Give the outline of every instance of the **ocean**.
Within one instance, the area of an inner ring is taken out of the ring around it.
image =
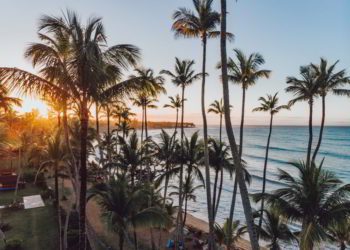
[[[296,173],[295,169],[288,165],[288,162],[303,160],[306,158],[306,152],[308,140],[308,127],[300,126],[273,126],[269,154],[269,158],[267,168],[267,179],[266,190],[269,191],[282,187],[284,185],[278,181],[278,169],[282,169],[292,173]],[[350,127],[325,127],[323,138],[318,158],[318,162],[324,159],[323,167],[328,170],[332,171],[345,183],[350,183]],[[247,168],[252,176],[252,182],[248,188],[250,193],[254,193],[261,192],[264,160],[268,133],[269,128],[266,126],[248,126],[244,129],[243,152],[243,157],[247,164]],[[223,222],[229,215],[234,180],[232,180],[227,172],[224,176],[223,189],[218,214],[216,219],[219,224]],[[196,202],[189,202],[189,212],[193,215],[207,221],[206,200],[205,190],[203,189],[196,193],[197,198]],[[234,218],[244,224],[245,219],[239,193],[238,192]],[[215,138],[219,137],[219,126],[210,126],[208,129],[208,136]],[[202,137],[202,128],[189,128],[185,130],[186,136],[191,136],[194,132],[199,131]],[[319,127],[314,127],[313,149],[318,141]],[[149,130],[149,134],[156,141],[159,137],[160,130]],[[239,140],[239,127],[234,127],[234,131],[237,144]],[[228,142],[224,128],[223,130],[223,141]],[[211,181],[213,184],[214,178],[214,172],[211,172]],[[172,133],[173,129],[166,129],[167,132]],[[257,208],[256,204],[252,203],[253,208]],[[295,249],[291,246],[284,249]]]

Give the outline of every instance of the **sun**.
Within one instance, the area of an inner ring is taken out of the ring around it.
[[[33,109],[38,110],[40,115],[44,117],[48,117],[49,112],[49,108],[46,103],[38,98],[30,97],[26,97],[22,98],[22,106],[15,109],[17,110],[21,113],[29,112],[33,110]]]

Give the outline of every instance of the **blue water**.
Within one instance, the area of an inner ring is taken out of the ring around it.
[[[269,153],[269,158],[267,170],[267,191],[283,187],[278,178],[278,173],[277,169],[282,169],[292,173],[296,173],[295,169],[289,166],[287,162],[302,160],[306,158],[306,151],[308,140],[308,127],[281,126],[277,126],[273,128]],[[318,162],[324,158],[324,168],[333,171],[344,183],[350,183],[350,127],[326,127],[318,157]],[[260,126],[249,126],[244,129],[243,152],[243,157],[247,164],[247,169],[253,177],[252,182],[248,189],[250,193],[260,192],[262,187],[262,175],[268,131],[268,127]],[[227,172],[224,177],[224,183],[221,200],[217,217],[217,222],[222,223],[228,217],[230,208],[233,185],[233,178],[232,180]],[[190,212],[197,217],[207,221],[206,202],[206,198],[204,190],[197,192],[197,201],[189,204]],[[237,205],[235,211],[234,218],[240,220],[243,224],[245,220],[240,198],[240,194],[237,194]],[[212,126],[207,130],[210,137],[219,137],[219,130],[218,126]],[[315,126],[314,131],[313,148],[315,148],[318,138],[319,128]],[[196,131],[202,132],[200,128],[185,129],[186,136],[189,136]],[[150,130],[149,134],[155,139],[159,136],[160,130]],[[239,142],[239,127],[234,127],[236,142]],[[215,173],[211,172],[211,182],[213,183]],[[227,136],[223,131],[223,140],[227,142]],[[171,133],[173,130],[166,130]],[[252,202],[253,207],[257,206]]]

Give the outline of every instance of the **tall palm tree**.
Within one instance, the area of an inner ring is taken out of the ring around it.
[[[182,199],[184,200],[184,212],[183,225],[186,225],[187,216],[188,202],[189,201],[196,201],[196,197],[195,192],[199,189],[203,188],[205,186],[203,185],[195,185],[194,181],[194,177],[192,175],[188,175],[185,180],[183,191],[182,195],[183,195]],[[168,195],[172,196],[179,196],[179,187],[176,185],[172,185],[168,187],[171,187],[173,191]]]
[[[239,151],[236,142],[232,126],[230,115],[230,105],[228,79],[227,49],[226,45],[227,41],[227,5],[226,0],[220,0],[221,14],[220,42],[221,71],[221,75],[223,90],[224,110],[225,120],[225,124],[227,135],[232,153],[233,160],[236,167],[236,177],[240,190],[245,217],[246,218],[247,228],[249,234],[251,246],[253,250],[259,250],[259,242],[256,233],[249,196],[243,172],[242,162],[240,158]],[[233,219],[229,218],[229,230],[231,231]]]
[[[46,160],[41,163],[40,167],[37,172],[39,173],[42,169],[47,168],[52,168],[54,173],[55,198],[55,204],[57,215],[58,226],[59,244],[59,249],[63,249],[61,217],[60,199],[59,194],[59,187],[58,180],[59,172],[63,169],[67,167],[67,153],[64,147],[61,139],[61,135],[60,131],[57,131],[55,136],[49,139],[47,147],[45,151],[45,156]]]
[[[167,108],[171,108],[176,110],[176,115],[175,128],[175,132],[177,132],[178,122],[178,116],[179,110],[181,107],[182,101],[178,93],[175,97],[169,96],[170,102],[169,104],[166,104],[162,107]]]
[[[327,228],[336,223],[344,220],[350,213],[350,204],[349,200],[350,194],[350,184],[342,185],[342,182],[331,172],[323,169],[323,160],[320,165],[316,166],[314,162],[308,165],[303,162],[294,162],[289,164],[297,171],[297,175],[279,169],[279,179],[287,186],[269,193],[261,193],[252,195],[255,201],[260,201],[263,197],[268,205],[277,210],[280,215],[293,222],[301,222],[301,230],[298,234],[300,239],[300,249],[304,250],[311,249],[322,241],[327,239]]]
[[[275,93],[272,97],[272,95],[267,95],[267,98],[263,97],[260,97],[259,100],[261,102],[260,106],[253,109],[253,112],[259,111],[260,112],[269,112],[270,116],[269,132],[267,142],[265,156],[263,174],[263,180],[262,191],[263,195],[265,193],[266,181],[267,166],[269,151],[270,141],[272,132],[273,120],[274,115],[275,115],[280,111],[284,109],[288,109],[291,108],[287,105],[278,105],[279,99],[277,95],[279,93]],[[264,200],[263,198],[261,202],[259,225],[260,230],[261,228],[263,218]]]
[[[195,81],[199,79],[202,75],[198,73],[197,75],[193,69],[195,62],[192,60],[180,60],[179,58],[175,58],[176,61],[175,66],[175,70],[176,71],[172,72],[168,70],[163,70],[159,73],[167,75],[171,78],[172,82],[177,86],[181,87],[182,92],[181,97],[182,104],[181,105],[181,141],[180,139],[181,147],[181,155],[184,156],[184,118],[185,104],[184,106],[185,98],[185,88],[190,85]],[[178,233],[182,241],[183,237],[182,214],[182,207],[183,205],[181,197],[183,184],[183,163],[182,160],[180,165],[179,188],[179,206],[176,226]]]
[[[200,38],[203,48],[202,57],[202,76],[201,99],[201,106],[203,123],[204,145],[204,160],[206,180],[207,205],[208,209],[209,231],[209,245],[213,246],[213,235],[214,223],[212,211],[211,196],[209,165],[208,144],[207,123],[205,103],[205,91],[206,67],[207,39],[220,36],[216,26],[220,23],[220,14],[213,9],[212,6],[213,0],[193,0],[195,11],[190,10],[185,8],[181,8],[176,11],[173,16],[174,22],[172,27],[177,37],[192,38]]]
[[[86,139],[89,118],[88,103],[93,100],[98,90],[104,87],[109,89],[109,93],[124,93],[131,90],[125,86],[131,84],[130,80],[115,84],[121,80],[122,69],[126,69],[131,65],[135,65],[139,57],[139,49],[131,45],[125,44],[108,47],[106,41],[103,25],[100,18],[90,18],[85,26],[81,24],[76,13],[68,11],[63,17],[44,16],[40,19],[39,28],[39,37],[42,42],[30,45],[25,55],[32,60],[33,66],[41,68],[37,75],[15,68],[0,68],[0,80],[25,93],[34,92],[38,94],[49,93],[55,93],[73,101],[80,106],[81,137],[79,170],[76,166],[76,176],[79,176],[80,187],[79,194],[79,206],[80,226],[79,249],[86,249],[85,210],[86,205],[87,153],[87,143]]]
[[[215,170],[215,176],[213,190],[213,202],[212,200],[213,208],[213,215],[215,220],[220,201],[223,184],[223,176],[224,170],[228,171],[232,175],[234,168],[232,157],[230,155],[230,149],[225,143],[211,139],[209,142],[209,160],[210,166]],[[220,177],[219,188],[218,187],[218,178],[220,172]],[[218,192],[217,194],[217,188],[219,189]]]
[[[296,241],[296,237],[289,229],[285,219],[280,215],[278,211],[271,209],[267,210],[260,210],[257,214],[260,218],[262,212],[263,214],[264,227],[259,226],[259,234],[262,239],[271,242],[266,246],[272,250],[281,250],[280,241],[287,242]]]
[[[22,102],[22,100],[18,98],[12,97],[9,96],[9,92],[5,85],[0,84],[0,109],[6,113],[7,112],[12,109],[13,106],[21,106]]]
[[[165,178],[164,188],[163,203],[163,207],[165,207],[167,194],[171,170],[172,170],[175,162],[175,158],[176,156],[175,152],[177,145],[177,140],[175,136],[170,136],[166,131],[162,130],[160,136],[160,141],[159,143],[153,142],[154,152],[155,150],[155,155],[160,162],[161,165],[164,169],[164,174],[160,176],[158,181],[160,182]]]
[[[219,140],[221,143],[222,139],[222,119],[224,114],[224,110],[223,99],[220,99],[220,101],[216,100],[211,104],[210,103],[210,108],[208,109],[208,113],[213,113],[219,115]]]
[[[112,179],[107,183],[98,184],[89,190],[88,195],[88,199],[95,197],[97,198],[111,227],[118,233],[119,239],[119,249],[124,250],[124,240],[126,239],[131,246],[138,246],[135,238],[133,244],[129,238],[128,229],[131,227],[135,229],[138,228],[145,228],[164,227],[169,223],[169,219],[166,213],[156,206],[152,207],[147,206],[149,199],[149,194],[146,189],[139,188],[135,190],[129,190],[127,181],[121,177],[117,179]]]
[[[315,73],[310,66],[301,66],[300,69],[300,78],[292,77],[287,77],[287,84],[289,85],[285,90],[294,94],[295,98],[290,101],[288,105],[292,105],[298,102],[303,101],[307,101],[309,105],[309,136],[306,163],[308,166],[311,162],[311,155],[313,135],[313,108],[314,100],[317,95],[319,90],[319,86],[317,83],[317,78]]]
[[[326,98],[327,94],[340,87],[341,87],[350,80],[350,77],[346,76],[346,72],[345,69],[335,72],[335,68],[339,61],[337,61],[333,64],[329,66],[326,59],[320,58],[320,65],[312,64],[310,66],[315,72],[317,79],[317,83],[319,86],[319,94],[322,100],[322,116],[320,130],[317,145],[314,152],[312,156],[312,161],[315,161],[316,157],[321,145],[323,134],[325,120],[326,112]]]

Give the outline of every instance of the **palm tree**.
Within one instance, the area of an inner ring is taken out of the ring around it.
[[[319,86],[319,94],[322,100],[322,117],[319,135],[318,142],[312,157],[312,161],[315,161],[316,157],[321,145],[323,134],[325,120],[326,110],[326,97],[328,93],[342,86],[346,83],[349,82],[350,78],[345,75],[346,73],[345,69],[341,70],[342,71],[335,72],[335,68],[339,61],[337,61],[333,64],[329,66],[326,59],[320,58],[320,65],[310,64],[311,67],[315,72],[317,79],[317,83]]]
[[[97,198],[103,210],[108,222],[112,229],[118,233],[119,239],[119,249],[124,250],[124,242],[125,238],[132,245],[137,246],[137,239],[134,239],[134,244],[132,244],[130,238],[129,240],[128,228],[146,228],[163,227],[168,224],[169,220],[167,214],[157,207],[148,207],[149,195],[147,191],[141,188],[133,190],[129,190],[127,181],[121,177],[117,179],[112,179],[107,183],[98,184],[89,190],[88,195],[88,199],[95,197]]]
[[[214,243],[213,240],[213,229],[214,223],[212,211],[211,196],[209,165],[208,145],[207,124],[205,101],[205,91],[206,69],[207,38],[219,37],[219,32],[216,30],[217,26],[220,22],[220,14],[212,9],[213,0],[193,0],[193,4],[196,12],[185,8],[181,8],[176,11],[173,16],[174,22],[172,27],[177,37],[192,38],[200,38],[203,46],[202,61],[202,76],[201,99],[201,105],[203,122],[204,144],[204,160],[206,180],[207,205],[208,209],[209,231],[209,245],[212,247]]]
[[[239,220],[234,221],[231,223],[231,227],[230,229],[228,228],[230,224],[228,218],[227,218],[222,226],[216,223],[214,228],[214,232],[219,245],[225,244],[228,249],[232,246],[234,246],[237,241],[242,238],[243,234],[247,233],[244,227],[239,228],[240,222]]]
[[[119,137],[120,145],[121,145],[120,149],[120,153],[118,156],[118,162],[119,160],[118,167],[120,167],[126,173],[130,173],[130,177],[131,187],[133,188],[135,187],[135,183],[136,173],[141,170],[137,168],[140,168],[145,160],[145,157],[143,157],[143,147],[139,145],[139,140],[135,131],[130,136],[128,141],[121,137]]]
[[[253,109],[253,112],[259,111],[260,112],[269,112],[270,114],[270,119],[269,132],[268,136],[264,162],[263,179],[262,193],[264,194],[265,193],[266,181],[267,165],[269,152],[270,141],[272,132],[273,119],[274,115],[278,113],[281,110],[291,108],[287,105],[282,105],[278,106],[279,98],[277,97],[278,93],[276,93],[272,96],[273,95],[267,95],[267,98],[263,97],[260,97],[259,100],[261,102],[260,106]],[[264,199],[262,199],[261,203],[259,224],[259,228],[261,228],[263,216],[264,203]]]
[[[210,166],[214,168],[215,173],[215,177],[213,190],[213,215],[215,220],[218,209],[220,201],[223,184],[223,176],[224,170],[228,171],[232,175],[234,168],[232,157],[230,155],[230,148],[224,143],[220,141],[219,142],[213,139],[209,140],[209,160]],[[218,194],[217,195],[218,180],[219,172],[220,174],[220,181]]]
[[[208,113],[211,113],[218,114],[220,119],[219,126],[219,140],[221,143],[222,139],[222,120],[224,113],[224,108],[223,101],[221,98],[220,101],[216,100],[211,104],[210,103],[210,108],[208,109]],[[231,107],[232,109],[232,106]]]
[[[7,112],[12,109],[13,106],[21,106],[22,100],[18,98],[10,97],[9,96],[9,92],[7,88],[4,85],[0,84],[0,109],[6,113]]]
[[[329,230],[328,228],[328,233],[331,240],[335,242],[339,243],[340,250],[345,250],[348,244],[349,246],[350,242],[350,227],[349,218],[347,218],[342,221],[330,226]]]
[[[44,168],[52,168],[54,173],[54,177],[55,181],[54,180],[55,192],[55,204],[57,215],[58,226],[59,244],[59,249],[63,249],[62,243],[62,234],[61,227],[62,229],[61,217],[61,213],[58,181],[59,171],[67,167],[67,155],[66,150],[63,146],[61,138],[61,134],[58,130],[53,138],[49,139],[47,147],[45,154],[47,159],[43,162],[42,162],[40,167],[37,172],[37,176],[40,171]]]
[[[221,18],[220,41],[221,71],[221,75],[223,90],[224,110],[225,120],[225,124],[227,135],[232,153],[233,160],[236,167],[236,177],[240,190],[244,212],[245,216],[250,239],[251,246],[253,250],[259,250],[259,243],[254,225],[254,220],[252,214],[252,210],[250,202],[247,188],[244,177],[242,164],[236,142],[232,126],[230,115],[230,105],[228,79],[227,49],[226,47],[227,37],[227,7],[226,0],[220,0],[221,10]],[[229,222],[229,229],[231,232],[232,219],[230,217]]]
[[[180,86],[182,90],[181,101],[182,101],[181,108],[181,141],[180,139],[181,147],[181,156],[185,155],[184,154],[184,112],[185,108],[184,104],[185,98],[185,88],[190,85],[196,80],[198,80],[201,76],[201,74],[196,74],[193,68],[195,62],[192,60],[182,60],[175,58],[176,61],[175,66],[175,71],[173,72],[166,70],[162,70],[161,73],[170,76],[172,81],[176,86]],[[176,226],[181,240],[183,239],[183,233],[182,218],[182,207],[183,205],[181,197],[183,184],[183,162],[181,161],[180,169],[179,184],[179,206]]]
[[[186,225],[187,213],[188,205],[188,201],[192,201],[196,202],[196,197],[195,192],[199,189],[204,188],[204,185],[200,184],[195,186],[194,179],[195,178],[191,175],[188,175],[185,180],[185,182],[183,188],[182,198],[184,201],[184,212],[183,225]],[[176,185],[172,185],[168,187],[171,187],[174,191],[173,191],[168,195],[173,196],[179,196],[179,187]]]
[[[165,107],[171,108],[176,110],[176,117],[175,128],[175,132],[177,132],[178,122],[178,116],[179,110],[181,107],[182,101],[178,93],[175,97],[169,96],[170,102],[170,104],[166,104],[162,107],[167,108]]]
[[[263,193],[254,194],[253,197],[256,202],[264,198],[270,208],[276,209],[279,214],[292,222],[301,222],[301,230],[298,234],[300,241],[300,249],[304,250],[311,249],[321,241],[327,239],[327,228],[336,223],[343,221],[345,217],[350,214],[350,204],[349,200],[350,194],[350,184],[342,185],[342,182],[331,172],[323,169],[323,160],[320,165],[316,166],[314,162],[308,165],[303,162],[296,162],[290,163],[291,167],[298,171],[297,175],[279,169],[279,179],[287,186],[269,193],[261,194]]]
[[[30,58],[35,66],[40,68],[38,76],[16,68],[0,68],[0,79],[14,88],[18,88],[24,93],[35,93],[40,94],[53,93],[66,99],[70,99],[80,106],[81,135],[80,166],[75,168],[75,176],[79,176],[80,185],[79,196],[80,234],[79,241],[79,249],[86,249],[86,232],[85,228],[86,206],[87,152],[86,148],[87,144],[86,138],[89,118],[88,104],[103,87],[109,90],[108,93],[126,93],[126,86],[135,81],[128,80],[118,84],[114,84],[121,79],[121,70],[126,69],[131,65],[135,65],[139,57],[139,49],[133,46],[125,44],[108,47],[106,41],[103,25],[100,18],[90,18],[86,25],[81,24],[76,13],[68,11],[64,17],[43,16],[40,20],[39,31],[47,34],[38,33],[42,43],[31,44],[26,53],[26,57]]]
[[[170,136],[167,132],[162,129],[160,136],[160,141],[159,143],[153,142],[154,149],[156,158],[159,160],[161,165],[164,169],[164,174],[160,176],[158,181],[161,182],[164,178],[165,177],[164,189],[163,202],[163,207],[165,206],[166,202],[167,192],[169,183],[170,175],[171,172],[175,162],[175,156],[176,158],[175,152],[177,145],[177,140],[175,136]]]
[[[313,108],[314,100],[319,90],[319,86],[317,83],[317,78],[314,72],[310,66],[301,66],[300,69],[300,74],[301,78],[291,77],[287,77],[287,84],[290,84],[285,90],[294,94],[295,98],[290,101],[288,105],[292,105],[300,101],[307,101],[309,105],[309,136],[307,152],[306,164],[309,165],[311,160],[311,152],[313,136]]]
[[[263,215],[264,227],[259,226],[258,228],[260,237],[264,240],[271,242],[266,246],[273,250],[279,250],[281,249],[280,245],[280,241],[287,242],[295,241],[296,238],[287,226],[286,221],[276,210],[271,209],[269,210],[260,210],[257,214],[261,219],[261,212]]]

